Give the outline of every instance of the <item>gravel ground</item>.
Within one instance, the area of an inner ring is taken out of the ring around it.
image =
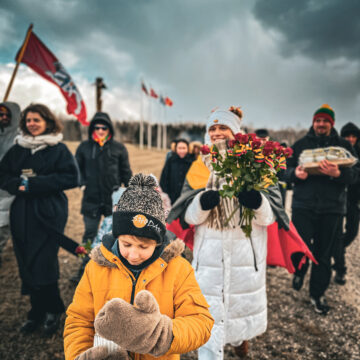
[[[268,310],[268,329],[266,333],[250,341],[250,351],[247,359],[269,359],[276,360],[287,359],[291,360],[300,359],[360,360],[360,263],[357,258],[360,251],[360,243],[359,238],[348,248],[347,255],[348,274],[346,286],[339,286],[332,282],[327,292],[328,301],[333,310],[326,316],[317,315],[311,308],[308,296],[308,276],[300,293],[291,289],[291,275],[283,268],[267,268]],[[9,241],[3,254],[3,264],[0,270],[0,360],[35,360],[64,359],[62,334],[63,328],[51,337],[45,338],[40,330],[29,336],[20,335],[18,330],[25,319],[29,306],[29,298],[20,296],[20,283],[15,259],[11,242]],[[78,259],[60,249],[59,256],[61,270],[60,289],[66,306],[70,304],[75,288],[68,279],[76,272],[79,265]],[[80,242],[83,228],[80,210],[81,191],[77,188],[66,192],[69,199],[69,217],[65,233]],[[151,172],[159,176],[165,153],[156,152],[144,169],[144,152],[129,146],[130,157],[133,171]],[[236,357],[229,345],[226,349],[225,359],[235,359]],[[197,359],[196,352],[182,355],[182,359],[193,360]],[[70,142],[69,147],[74,150],[76,144]]]

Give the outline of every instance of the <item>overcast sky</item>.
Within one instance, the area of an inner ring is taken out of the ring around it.
[[[96,77],[102,77],[108,88],[103,95],[103,108],[114,119],[138,119],[140,112],[140,79],[174,101],[174,106],[167,109],[167,120],[175,122],[185,121],[204,122],[214,107],[227,108],[232,105],[240,105],[244,113],[244,125],[277,129],[288,127],[310,127],[314,110],[327,102],[335,109],[337,129],[349,121],[360,124],[360,16],[360,1],[354,0],[248,0],[56,0],[0,0],[0,87],[4,93],[14,65],[14,57],[23,40],[29,24],[34,22],[34,31],[58,58],[74,79],[86,103],[89,116],[93,115],[95,108],[95,90],[93,84]],[[58,89],[22,64],[9,99],[19,102],[22,107],[36,100],[45,103],[58,113],[65,113],[65,103]],[[152,119],[160,116],[160,107],[152,100]],[[148,104],[144,104],[146,118],[149,113]]]

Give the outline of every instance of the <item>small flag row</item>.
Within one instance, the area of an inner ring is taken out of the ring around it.
[[[144,83],[143,81],[141,84],[142,91],[148,96],[152,97],[156,99],[159,99],[160,103],[165,106],[169,106],[169,107],[173,106],[173,101],[168,97],[163,97],[162,95],[158,95],[153,88],[148,89]]]

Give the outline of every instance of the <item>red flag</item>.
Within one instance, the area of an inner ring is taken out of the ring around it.
[[[158,98],[158,95],[151,87],[150,92],[150,96],[155,97],[153,98]]]
[[[168,97],[166,97],[165,100],[165,104],[170,107],[173,106],[173,101]]]
[[[307,257],[315,263],[318,263],[311,252],[298,233],[292,221],[290,221],[288,232],[284,229],[279,229],[277,222],[267,227],[268,240],[267,245],[268,250],[267,259],[267,264],[284,267],[291,273],[295,273],[295,269],[291,259],[291,255],[298,252],[303,253],[303,258],[299,265],[299,269],[305,261],[305,257]]]
[[[144,82],[141,83],[142,91],[145,91],[143,92],[147,95],[149,95],[148,91],[144,83]]]
[[[58,86],[60,90],[67,102],[67,112],[74,115],[83,125],[90,125],[87,121],[87,117],[85,104],[76,86],[68,73],[60,62],[35,34],[36,33],[31,32],[27,45],[22,58],[21,62],[27,65],[37,73],[49,81]],[[17,61],[21,49],[20,49],[16,57]]]

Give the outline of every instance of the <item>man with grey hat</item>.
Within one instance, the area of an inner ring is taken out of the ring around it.
[[[14,139],[18,132],[18,127],[20,120],[20,109],[19,105],[13,102],[4,102],[0,104],[0,161],[14,143]],[[14,198],[6,191],[0,189],[0,267],[2,262],[2,252],[5,245],[10,236],[9,219],[9,212],[10,206]]]

